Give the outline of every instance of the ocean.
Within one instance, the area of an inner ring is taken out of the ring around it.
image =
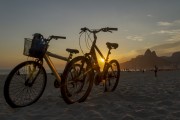
[[[13,68],[11,69],[0,69],[0,75],[8,75],[11,71]],[[46,69],[46,73],[52,73],[50,69]],[[58,73],[62,73],[64,71],[62,70],[58,70],[57,69]]]
[[[8,75],[10,73],[11,69],[0,69],[0,75]]]

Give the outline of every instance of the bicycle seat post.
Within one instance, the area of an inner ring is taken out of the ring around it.
[[[68,59],[68,63],[72,58],[73,54],[70,52]]]

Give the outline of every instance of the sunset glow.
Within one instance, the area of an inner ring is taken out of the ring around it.
[[[100,61],[103,63],[106,61],[102,58],[100,58]]]
[[[153,51],[155,50],[158,56],[170,56],[172,53],[180,50],[180,13],[179,15],[180,7],[180,0],[175,0],[171,1],[165,0],[160,0],[144,1],[138,0],[134,1],[130,0],[119,0],[111,1],[107,0],[91,1],[78,0],[74,1],[51,1],[43,0],[37,1],[33,0],[29,1],[19,0],[15,1],[1,1],[0,4],[1,12],[0,10],[1,17],[0,26],[1,24],[0,37],[0,54],[1,56],[0,69],[11,68],[23,61],[27,60],[27,57],[23,57],[24,42],[24,38],[32,38],[32,34],[36,33],[40,33],[47,37],[50,35],[55,35],[66,36],[67,40],[54,40],[50,42],[48,51],[67,57],[70,55],[66,52],[66,48],[78,49],[80,53],[73,56],[83,55],[79,46],[79,36],[80,28],[85,27],[92,29],[98,29],[104,27],[115,27],[119,30],[112,33],[104,32],[98,34],[97,45],[105,57],[107,52],[106,42],[118,43],[119,47],[111,52],[110,59],[116,59],[120,62],[124,62],[144,53],[147,48],[149,48]],[[58,64],[58,68],[64,69],[66,62],[58,60],[54,62]],[[84,53],[89,52],[89,50],[86,46],[85,41],[81,40]],[[102,64],[105,61],[100,60]]]

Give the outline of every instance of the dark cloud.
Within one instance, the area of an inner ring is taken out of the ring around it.
[[[171,56],[172,54],[173,53],[179,51],[180,51],[180,41],[176,41],[176,42],[167,43],[154,46],[150,47],[149,49],[153,50],[151,51],[156,51],[157,55],[160,56]],[[139,49],[141,50],[137,50],[137,54],[145,54],[143,53],[147,50],[145,49]]]

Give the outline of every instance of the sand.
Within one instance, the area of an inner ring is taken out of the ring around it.
[[[55,78],[51,75],[48,75],[48,82],[47,86],[43,95],[37,102],[30,106],[22,108],[12,108],[7,105],[4,99],[3,93],[3,89],[4,83],[6,76],[0,75],[0,120],[33,120],[37,119],[46,120],[100,120],[180,120],[180,71],[159,71],[156,79],[153,72],[144,72],[146,73],[138,72],[122,72],[121,75],[120,82],[115,92],[109,93],[103,93],[103,87],[94,85],[92,91],[90,95],[86,101],[82,103],[76,103],[71,105],[67,105],[63,100],[60,93],[59,89],[53,88],[53,83]]]

